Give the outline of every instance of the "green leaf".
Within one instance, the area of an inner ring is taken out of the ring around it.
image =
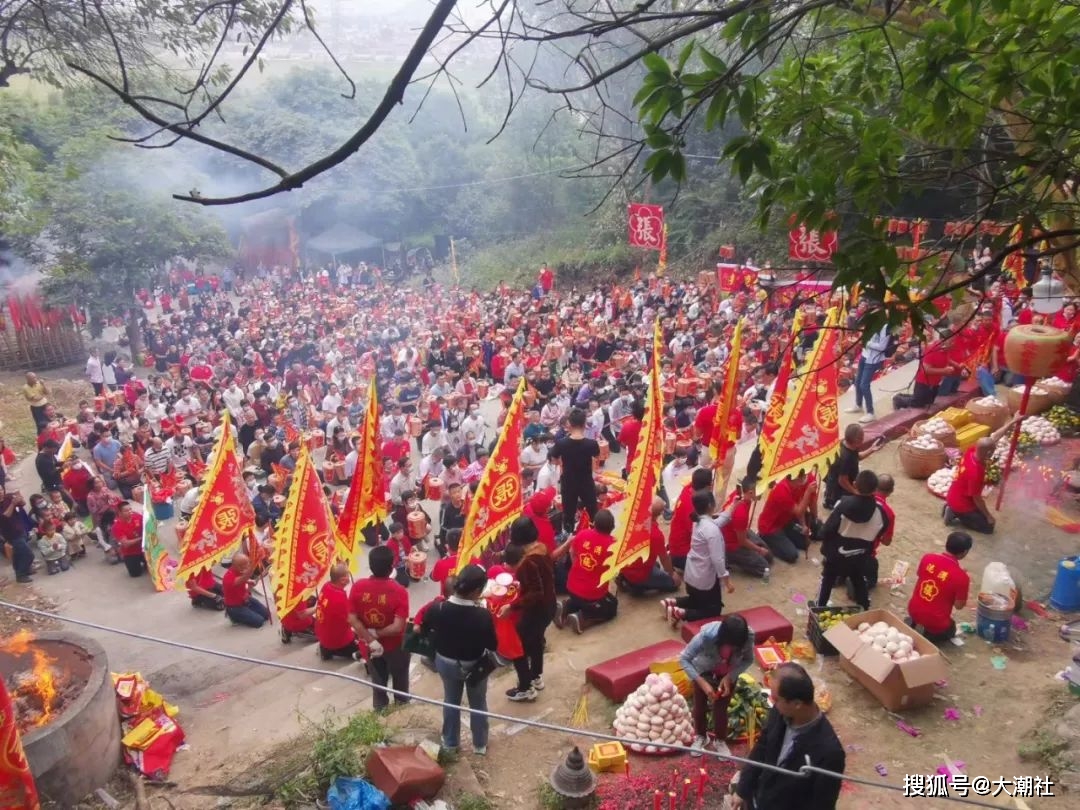
[[[703,63],[708,70],[716,74],[717,79],[727,72],[728,68],[726,63],[722,59],[703,47],[699,47],[699,55]]]
[[[681,73],[690,57],[693,53],[695,48],[695,41],[691,38],[683,47],[679,55],[677,62],[677,71]]]
[[[651,52],[646,54],[642,57],[642,61],[647,69],[652,72],[670,78],[672,74],[670,66],[664,58],[655,52]]]

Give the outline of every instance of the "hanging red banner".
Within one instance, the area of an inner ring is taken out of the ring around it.
[[[804,224],[799,224],[789,231],[789,259],[801,261],[829,262],[838,249],[838,233],[834,230],[820,230],[807,228]]]
[[[758,268],[750,266],[745,266],[741,268],[742,286],[748,290],[753,290],[758,284],[759,272]]]
[[[653,250],[660,250],[664,245],[664,215],[663,206],[655,205],[631,203],[627,205],[628,213],[628,243],[632,246]]]
[[[16,712],[5,683],[0,678],[0,743],[4,755],[0,759],[0,808],[7,810],[37,810],[40,806],[33,776],[27,761],[19,733]]]
[[[737,291],[742,286],[742,277],[741,268],[735,264],[718,263],[716,266],[721,292],[730,293]]]

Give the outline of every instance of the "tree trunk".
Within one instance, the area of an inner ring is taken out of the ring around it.
[[[140,356],[143,351],[142,333],[139,325],[140,309],[135,303],[135,293],[133,281],[129,273],[125,278],[123,289],[125,298],[124,302],[125,312],[125,328],[133,364],[137,366],[140,362]]]

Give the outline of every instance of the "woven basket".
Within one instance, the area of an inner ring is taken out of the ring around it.
[[[956,430],[950,426],[948,429],[939,431],[930,435],[941,443],[945,447],[956,447]],[[912,437],[918,437],[924,435],[922,428],[929,420],[922,420],[914,424],[909,435]]]
[[[1009,419],[1011,414],[1010,407],[1004,404],[991,406],[979,406],[975,400],[967,404],[966,408],[971,413],[973,422],[987,426],[993,431],[999,430]]]
[[[1040,414],[1048,410],[1056,403],[1053,394],[1036,386],[1032,389],[1025,416]],[[1006,392],[1006,400],[1010,410],[1014,413],[1018,413],[1024,392],[1018,392],[1010,388]]]
[[[947,456],[944,444],[933,450],[928,450],[914,447],[908,439],[899,444],[898,453],[901,467],[907,476],[916,480],[924,480],[947,464]]]
[[[1053,404],[1058,405],[1064,403],[1070,391],[1071,386],[1049,385],[1043,385],[1041,383],[1036,383],[1036,387],[1039,387],[1046,391]]]

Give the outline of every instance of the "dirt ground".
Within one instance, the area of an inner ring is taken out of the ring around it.
[[[945,646],[950,672],[930,707],[903,713],[905,721],[921,730],[918,738],[909,737],[863,688],[840,671],[834,659],[819,658],[808,667],[815,680],[825,681],[834,696],[830,717],[848,751],[847,773],[879,783],[902,785],[904,773],[931,774],[948,759],[964,762],[968,776],[1005,777],[1045,774],[1046,765],[1020,761],[1018,750],[1025,736],[1076,700],[1060,701],[1065,686],[1053,676],[1067,665],[1071,651],[1056,635],[1060,617],[1042,619],[1025,612],[1030,629],[999,649],[970,636],[963,647]],[[113,670],[139,670],[171,700],[179,703],[191,750],[178,753],[168,785],[149,789],[153,806],[198,809],[247,803],[235,793],[254,774],[272,773],[274,752],[296,748],[307,718],[344,714],[371,706],[367,691],[331,679],[212,659],[94,632],[108,650]],[[151,634],[274,660],[320,667],[308,646],[279,644],[272,629],[254,632],[231,627],[189,607],[181,595],[146,593],[146,582],[130,580],[103,563],[87,563],[74,573],[36,579],[33,590],[0,583],[0,598],[40,599],[66,614]],[[656,601],[621,597],[619,618],[582,636],[553,629],[549,632],[544,691],[535,704],[512,704],[502,695],[514,680],[509,670],[496,674],[489,689],[489,706],[498,713],[568,725],[580,696],[587,666],[675,635],[661,618]],[[590,742],[580,734],[521,729],[494,721],[489,754],[484,760],[467,753],[450,770],[450,793],[482,792],[494,807],[541,807],[537,788],[574,743],[586,750]],[[1029,599],[1048,595],[1058,558],[1078,552],[1077,538],[1044,522],[1037,493],[1023,492],[1006,505],[993,538],[980,538],[965,565],[977,587],[984,565],[993,559],[1007,562]],[[865,461],[864,467],[895,474],[898,486],[892,502],[899,518],[894,545],[881,552],[881,570],[887,573],[897,559],[916,565],[921,554],[942,547],[946,533],[939,518],[940,502],[899,470],[895,442]],[[820,571],[814,548],[809,559],[788,567],[779,562],[768,585],[735,575],[736,592],[726,599],[729,609],[771,604],[793,621],[797,639],[805,636],[806,602],[814,596]],[[839,807],[845,810],[946,806],[931,799],[902,799],[899,793],[846,784]],[[390,723],[408,738],[438,738],[440,715],[436,708],[416,705],[390,715]],[[615,708],[593,690],[588,697],[590,729],[608,730]],[[877,591],[873,603],[902,615],[912,586]],[[697,763],[678,758],[647,766],[635,756],[631,776],[669,767],[697,773]],[[417,666],[412,687],[417,694],[441,696],[438,677]],[[435,591],[428,583],[410,589],[413,609],[428,600]],[[1030,809],[1071,806],[1060,798],[1026,800]],[[22,465],[23,485],[34,491],[33,471]],[[1005,670],[995,670],[989,660],[994,654],[1007,658]],[[617,806],[647,808],[652,802],[644,798]],[[959,708],[960,720],[945,720],[944,709]],[[7,381],[0,398],[9,402],[12,383]],[[1011,799],[998,798],[1000,807],[1017,807]],[[958,618],[974,622],[973,608]],[[0,630],[7,633],[12,626],[9,614]]]

